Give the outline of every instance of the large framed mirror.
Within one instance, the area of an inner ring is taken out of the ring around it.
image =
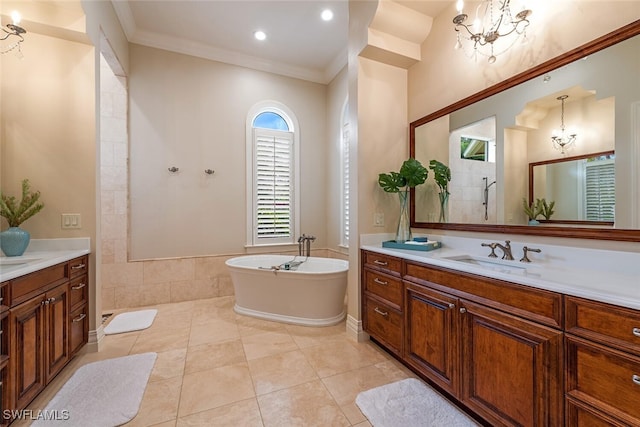
[[[434,159],[449,165],[451,170],[447,222],[440,222],[437,189],[430,182],[411,190],[411,227],[424,228],[628,241],[640,241],[640,81],[640,20],[420,119],[410,123],[410,155],[425,164]],[[585,182],[561,177],[569,170],[593,173],[593,164],[584,164],[605,156],[606,169],[613,182],[607,181],[612,198],[596,206],[594,198],[587,207]],[[523,206],[536,200],[555,201],[555,213],[536,227],[530,226]],[[569,196],[550,186],[558,184],[580,186],[582,193]],[[554,128],[564,129],[566,138],[561,139]],[[548,187],[543,189],[545,178],[549,178]],[[599,214],[587,213],[586,208]],[[554,184],[552,174],[558,175]]]

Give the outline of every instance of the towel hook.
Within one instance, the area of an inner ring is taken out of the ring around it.
[[[204,172],[209,175],[211,175],[215,173],[215,171],[211,169],[205,169]]]

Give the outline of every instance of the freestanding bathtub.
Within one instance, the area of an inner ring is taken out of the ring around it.
[[[327,326],[339,323],[345,316],[345,296],[347,284],[348,261],[316,257],[296,257],[295,261],[305,261],[294,270],[286,270],[284,264],[293,260],[294,256],[284,255],[249,255],[230,259],[225,262],[230,271],[235,293],[235,311],[240,314],[276,321],[309,326]],[[280,269],[273,268],[281,265]]]

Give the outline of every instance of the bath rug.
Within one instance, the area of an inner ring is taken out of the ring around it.
[[[115,316],[109,324],[105,327],[104,332],[106,335],[123,333],[145,329],[151,326],[157,313],[157,309],[150,309],[148,310],[144,310],[122,313]]]
[[[157,354],[153,353],[144,353],[90,363],[79,368],[58,392],[42,411],[33,411],[32,416],[38,418],[30,425],[34,427],[56,426],[73,427],[112,427],[121,425],[133,419],[138,412]]]
[[[419,380],[414,378],[410,378],[358,393],[356,404],[374,427],[440,427],[444,426],[453,427],[480,426],[479,425],[430,387]]]

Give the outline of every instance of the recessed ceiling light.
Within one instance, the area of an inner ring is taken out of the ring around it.
[[[261,40],[261,41],[266,39],[266,34],[262,31],[259,30],[254,32],[254,36],[257,40]]]
[[[325,21],[329,21],[333,19],[334,14],[333,13],[330,9],[324,9],[321,14],[321,18]]]

